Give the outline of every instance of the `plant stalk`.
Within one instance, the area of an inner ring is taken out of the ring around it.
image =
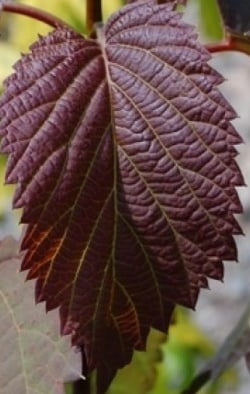
[[[193,379],[188,388],[181,392],[181,394],[194,394],[198,393],[203,386],[210,380],[211,376],[211,372],[210,370],[206,370]]]
[[[185,5],[187,4],[187,0],[177,0],[177,4],[180,5],[186,6]],[[168,2],[168,0],[158,0],[158,4],[164,4]]]
[[[86,7],[86,25],[88,33],[92,36],[93,36],[95,22],[102,22],[102,9],[101,0],[87,0]]]
[[[63,27],[69,27],[69,25],[65,22],[59,18],[54,15],[51,14],[38,8],[23,4],[18,3],[6,2],[0,2],[0,9],[4,12],[6,12],[18,14],[32,18],[45,23],[46,24],[54,28]]]
[[[215,44],[210,44],[206,45],[206,47],[210,53],[224,52],[227,51],[236,51],[250,55],[250,41],[245,39],[241,37],[231,36],[230,36],[225,40]]]

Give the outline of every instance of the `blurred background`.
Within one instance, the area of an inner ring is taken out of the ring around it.
[[[179,394],[202,368],[235,325],[250,298],[250,208],[249,187],[238,189],[245,212],[239,219],[246,237],[238,237],[239,263],[226,262],[224,284],[210,280],[211,291],[203,289],[195,313],[179,308],[176,314],[176,323],[171,327],[168,342],[165,336],[154,331],[150,337],[147,354],[135,354],[133,364],[120,372],[109,391],[110,394]],[[239,118],[234,121],[235,126],[245,141],[239,148],[238,162],[245,176],[246,184],[250,186],[250,58],[243,54],[235,53],[214,54],[211,64],[224,75],[226,80],[220,88],[238,113]],[[20,16],[5,14],[0,17],[0,85],[2,90],[2,82],[12,71],[12,66],[20,56],[20,52],[27,52],[30,44],[37,39],[38,34],[45,34],[51,29],[42,23]],[[224,35],[216,0],[189,0],[183,19],[197,27],[200,40],[204,43],[219,42]],[[57,15],[84,34],[85,28],[85,0],[24,0],[23,3],[42,8]],[[249,393],[250,378],[243,360],[232,369],[228,371],[218,380],[205,386],[199,393],[203,394],[245,394]],[[10,186],[3,186],[4,180],[5,157],[0,157],[0,238],[9,233],[18,237],[21,231],[18,223],[20,212],[11,212],[11,201],[14,188]],[[123,0],[103,0],[105,19],[122,5]]]

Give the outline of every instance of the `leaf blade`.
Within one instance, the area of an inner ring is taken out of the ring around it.
[[[30,283],[24,286],[23,277],[19,272],[21,257],[18,253],[18,242],[7,236],[0,244],[0,305],[1,317],[0,326],[2,351],[0,360],[1,380],[1,393],[6,394],[10,391],[14,394],[21,393],[28,394],[32,392],[41,393],[47,392],[60,394],[64,393],[63,384],[65,379],[82,378],[79,353],[71,349],[67,338],[60,338],[58,331],[59,321],[55,310],[45,317],[44,308],[41,304],[35,307],[33,299],[34,284]]]
[[[230,122],[236,114],[217,89],[223,78],[207,64],[210,58],[208,52],[197,43],[193,28],[184,24],[170,3],[158,5],[153,0],[144,2],[133,2],[112,16],[106,26],[99,28],[97,41],[88,40],[66,28],[58,29],[31,46],[31,54],[23,56],[15,68],[15,74],[6,81],[6,89],[0,103],[2,150],[9,155],[7,181],[18,184],[14,200],[14,207],[24,207],[22,221],[29,225],[21,248],[27,251],[21,268],[29,270],[28,279],[36,278],[36,297],[38,301],[46,301],[47,310],[60,306],[62,333],[72,333],[73,343],[84,347],[89,370],[97,368],[99,393],[104,392],[116,370],[130,361],[133,349],[144,350],[150,326],[165,332],[169,326],[173,307],[177,303],[194,308],[201,287],[207,287],[207,277],[223,279],[223,259],[237,259],[237,253],[232,235],[242,233],[234,217],[242,209],[235,188],[244,182],[235,161],[236,151],[235,146],[242,141]]]

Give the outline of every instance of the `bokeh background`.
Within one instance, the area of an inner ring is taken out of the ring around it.
[[[192,312],[179,308],[176,314],[176,323],[171,327],[168,342],[165,336],[155,332],[151,336],[147,355],[136,354],[132,365],[120,373],[110,390],[110,394],[179,394],[208,361],[236,323],[250,298],[250,190],[247,186],[238,190],[246,213],[239,218],[246,237],[238,237],[239,263],[225,262],[225,279],[223,284],[210,280],[211,291],[202,291],[196,310]],[[214,54],[211,64],[226,77],[226,81],[220,88],[239,114],[239,118],[233,122],[245,141],[239,148],[238,162],[245,176],[246,184],[250,186],[250,57],[237,53]],[[17,15],[3,14],[0,19],[0,90],[3,80],[12,72],[12,67],[22,52],[27,52],[30,44],[37,39],[38,34],[46,34],[50,29],[44,24]],[[219,41],[224,34],[216,0],[189,0],[184,15],[185,20],[196,26],[201,42],[208,43]],[[56,14],[84,34],[85,28],[85,0],[24,0],[23,3],[39,7]],[[207,385],[199,392],[203,394],[248,394],[250,386],[250,378],[243,360],[232,369],[228,371],[217,381]],[[18,224],[20,212],[11,212],[11,201],[14,188],[10,186],[4,186],[5,157],[0,157],[0,237],[2,238],[7,234],[12,234],[18,237],[21,230]],[[103,0],[103,10],[105,19],[122,5],[123,0]],[[161,351],[158,350],[161,343]]]

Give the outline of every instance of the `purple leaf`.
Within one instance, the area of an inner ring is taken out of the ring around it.
[[[207,278],[223,279],[222,259],[234,260],[238,257],[232,234],[240,234],[241,230],[233,215],[242,211],[235,187],[243,184],[242,176],[235,161],[236,151],[234,145],[240,143],[241,139],[230,122],[236,115],[216,87],[224,79],[207,64],[211,56],[196,40],[196,34],[192,28],[181,21],[181,16],[173,10],[174,4],[158,4],[151,0],[128,5],[112,16],[104,27],[98,28],[98,40],[86,39],[69,29],[61,28],[40,39],[31,48],[31,53],[22,57],[15,67],[15,73],[5,82],[5,91],[0,103],[2,151],[9,154],[6,181],[17,185],[14,201],[14,208],[23,207],[22,222],[29,224],[21,248],[27,251],[21,268],[29,270],[28,279],[36,278],[36,301],[46,301],[48,311],[59,306],[63,333],[71,333],[74,344],[84,346],[89,370],[97,368],[99,393],[103,393],[117,369],[130,361],[133,349],[143,350],[150,327],[167,331],[174,305],[179,304],[194,308],[201,287],[207,287]]]

